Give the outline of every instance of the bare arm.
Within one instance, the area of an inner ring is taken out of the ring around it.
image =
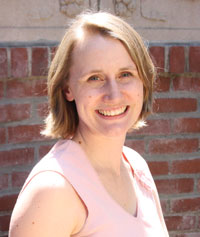
[[[62,237],[67,237],[79,231],[84,223],[86,216],[86,211],[80,199],[73,188],[70,183],[66,181],[63,177],[56,173],[52,172],[43,172],[34,177],[20,196],[17,202],[12,215],[10,226],[9,237],[53,237],[57,236]]]

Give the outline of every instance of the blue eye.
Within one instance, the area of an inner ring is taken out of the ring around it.
[[[90,76],[88,80],[91,81],[97,81],[101,79],[97,76],[91,76],[91,78]]]
[[[133,75],[129,72],[125,72],[121,74],[121,77],[129,77]]]

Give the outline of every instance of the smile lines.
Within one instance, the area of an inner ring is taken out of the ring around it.
[[[122,107],[117,109],[109,110],[98,110],[99,113],[105,116],[116,116],[124,113],[127,107],[128,106],[124,106]]]

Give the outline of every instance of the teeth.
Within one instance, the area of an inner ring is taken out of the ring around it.
[[[126,108],[126,106],[124,106],[118,109],[112,110],[99,110],[98,112],[103,115],[106,116],[114,116],[119,115],[125,112]]]

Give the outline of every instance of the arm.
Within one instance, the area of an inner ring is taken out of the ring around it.
[[[54,172],[47,171],[39,174],[34,177],[19,197],[14,209],[11,220],[10,226],[9,237],[53,237],[57,236],[62,237],[67,237],[79,231],[84,223],[86,216],[86,212],[85,208],[77,194],[69,182],[60,175]]]

